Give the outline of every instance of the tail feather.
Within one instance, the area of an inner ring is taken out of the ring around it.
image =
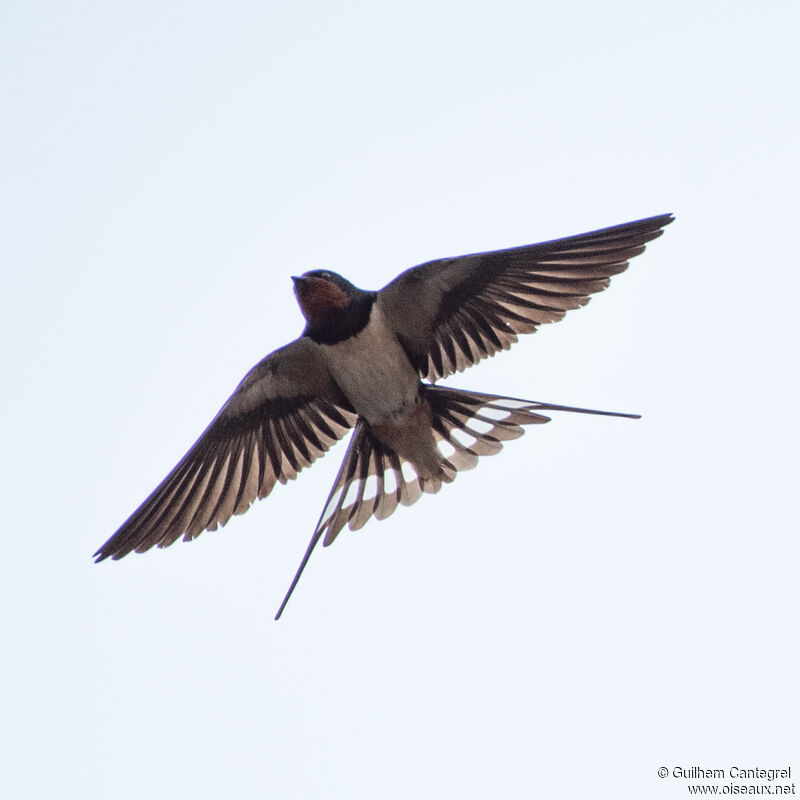
[[[505,442],[522,436],[525,425],[546,423],[551,419],[540,411],[568,411],[578,413],[635,418],[639,415],[601,411],[518,399],[435,386],[424,386],[424,392],[431,409],[434,440],[442,456],[440,474],[428,479],[421,478],[410,461],[403,459],[372,435],[368,424],[362,418],[357,422],[340,469],[298,570],[276,616],[280,617],[317,543],[323,538],[323,546],[329,546],[347,524],[352,531],[362,528],[372,516],[380,520],[389,517],[399,505],[412,505],[425,493],[437,493],[443,484],[453,482],[457,472],[473,468],[481,456],[498,453]]]

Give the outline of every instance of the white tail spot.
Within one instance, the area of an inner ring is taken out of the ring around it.
[[[440,452],[444,458],[449,459],[456,451],[455,447],[451,443],[444,439],[438,441],[437,445]]]
[[[511,410],[503,408],[491,407],[482,407],[479,413],[483,416],[496,420],[501,420],[505,419],[511,415]]]
[[[482,420],[471,418],[467,424],[470,429],[480,434],[484,434],[494,429],[496,425]]]
[[[457,428],[454,428],[451,432],[451,436],[466,447],[470,447],[477,442],[477,438],[465,431]]]
[[[398,487],[396,476],[393,470],[387,469],[384,474],[384,494],[391,495],[397,491]]]
[[[365,482],[364,499],[367,500],[373,499],[377,495],[378,487],[377,476],[373,475],[369,475]]]
[[[357,497],[358,491],[360,484],[360,480],[352,480],[346,488],[346,494],[342,502],[342,507],[346,508],[354,503]]]
[[[414,467],[411,463],[407,461],[403,461],[401,466],[401,470],[403,477],[406,482],[412,482],[416,480],[418,476],[416,471]]]

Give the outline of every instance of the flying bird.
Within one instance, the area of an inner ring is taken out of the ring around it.
[[[625,417],[638,416],[536,402],[443,387],[435,383],[511,346],[521,333],[533,333],[541,324],[559,321],[568,310],[587,305],[591,295],[608,287],[611,276],[621,273],[674,218],[666,214],[571,237],[531,245],[431,261],[405,271],[379,291],[363,291],[333,271],[317,269],[291,279],[306,326],[300,337],[264,358],[245,377],[188,453],[94,556],[99,561],[191,539],[224,523],[270,493],[277,482],[287,483],[353,428],[349,447],[299,567],[275,618],[279,619],[318,541],[329,546],[346,524],[355,531],[373,516],[380,519],[453,481],[457,471],[474,467],[480,456],[498,453],[504,441],[520,437],[524,425],[549,422],[543,411],[564,411]]]

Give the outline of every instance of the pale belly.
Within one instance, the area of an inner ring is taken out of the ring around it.
[[[416,402],[419,378],[395,336],[386,326],[385,319],[377,306],[374,306],[368,326],[357,335],[334,345],[320,345],[324,358],[333,377],[350,401],[357,413],[373,424],[385,422],[393,419]]]

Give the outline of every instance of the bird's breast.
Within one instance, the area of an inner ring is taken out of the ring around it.
[[[419,379],[406,354],[377,304],[373,304],[368,324],[356,335],[331,345],[321,344],[322,353],[331,374],[358,414],[374,425],[394,419],[417,400]]]

